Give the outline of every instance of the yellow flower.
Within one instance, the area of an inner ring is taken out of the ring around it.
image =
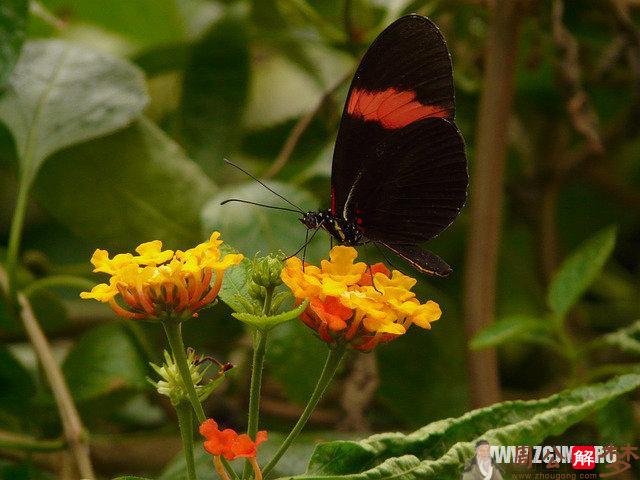
[[[110,275],[116,273],[121,268],[133,262],[133,255],[128,253],[126,254],[118,254],[113,259],[109,259],[109,253],[105,250],[97,249],[94,253],[91,259],[91,262],[94,266],[94,272],[100,272],[110,274]]]
[[[222,243],[219,232],[214,232],[208,241],[186,251],[162,250],[162,244],[159,240],[143,243],[135,249],[137,256],[128,253],[116,255],[110,259],[107,251],[98,249],[94,253],[91,260],[96,272],[102,272],[110,275],[109,284],[104,283],[97,285],[89,292],[83,292],[79,295],[84,299],[93,299],[110,304],[111,308],[122,317],[136,319],[155,319],[170,315],[181,317],[191,315],[195,316],[197,311],[209,304],[215,299],[221,287],[224,274],[226,269],[241,262],[244,257],[240,254],[227,254],[222,256],[219,248]]]
[[[318,296],[321,292],[321,283],[317,276],[320,271],[317,267],[306,265],[303,270],[302,261],[296,257],[290,257],[285,262],[281,275],[283,282],[293,291],[295,298],[310,298]]]
[[[162,251],[162,242],[158,239],[153,241],[144,243],[138,246],[135,250],[139,255],[133,258],[140,265],[151,265],[153,266],[165,263],[173,257],[173,251],[170,250]]]
[[[348,285],[353,285],[359,281],[367,267],[364,262],[353,263],[357,255],[357,251],[353,247],[337,246],[330,250],[330,261],[324,260],[321,261],[321,268],[324,275],[337,282],[344,283]]]
[[[381,262],[368,268],[363,262],[354,263],[358,253],[353,247],[336,246],[329,253],[330,260],[322,260],[320,268],[310,265],[304,265],[296,257],[287,259],[281,275],[282,280],[292,291],[298,303],[308,298],[309,306],[301,316],[302,321],[317,332],[322,340],[328,343],[346,342],[354,349],[369,351],[380,343],[391,341],[406,332],[412,324],[429,329],[430,323],[440,318],[441,312],[439,305],[431,300],[422,304],[411,290],[418,283],[415,279],[395,270],[391,273]]]
[[[84,299],[95,299],[101,302],[107,302],[117,295],[118,291],[115,285],[111,284],[109,285],[102,283],[94,286],[90,292],[81,292],[80,296]]]

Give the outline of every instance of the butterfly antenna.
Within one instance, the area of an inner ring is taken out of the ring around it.
[[[294,253],[293,254],[286,257],[285,260],[291,258],[295,256],[307,246],[309,245],[309,244],[313,239],[316,234],[319,230],[319,228],[315,228],[309,239],[308,234],[309,230],[307,230],[306,234],[305,241],[301,247]]]
[[[250,201],[241,199],[231,198],[233,199],[228,199],[221,202],[220,205],[224,205],[231,202],[236,202],[250,204],[267,208],[292,212],[297,213],[301,213],[300,211],[284,207],[274,206]]]
[[[244,173],[251,178],[257,182],[272,193],[283,200],[296,209],[298,213],[305,213],[300,207],[296,205],[280,194],[275,191],[249,172],[245,170],[241,167],[224,158],[224,162],[234,167]]]

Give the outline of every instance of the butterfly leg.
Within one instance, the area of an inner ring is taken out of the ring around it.
[[[295,252],[291,255],[288,256],[284,259],[286,260],[295,256],[300,252],[303,251],[303,260],[302,258],[303,266],[303,273],[304,271],[304,264],[306,253],[306,248],[308,244],[312,241],[317,232],[318,232],[319,228],[316,228],[309,238],[309,230],[306,231],[305,237],[305,241],[301,247]]]
[[[364,252],[365,260],[365,262],[367,266],[371,280],[371,285],[373,286],[374,290],[378,292],[379,293],[383,293],[379,291],[375,285],[374,280],[371,264],[366,250]]]
[[[370,242],[373,243],[379,252],[383,257],[385,259],[386,263],[390,265],[392,268],[401,272],[401,270],[392,263],[389,259],[385,253],[383,249],[381,249],[377,242]]]

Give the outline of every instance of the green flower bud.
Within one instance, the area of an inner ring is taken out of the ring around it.
[[[276,255],[270,254],[264,257],[255,257],[252,263],[252,270],[251,279],[253,283],[262,287],[269,288],[274,288],[282,284],[282,281],[280,277],[284,264],[283,263],[282,255]]]
[[[162,395],[169,397],[172,405],[176,406],[183,402],[189,402],[188,394],[183,382],[177,365],[172,356],[165,350],[164,355],[165,362],[160,366],[150,363],[151,367],[157,372],[162,379],[156,382],[148,378],[148,380],[157,390]],[[206,385],[200,385],[210,365],[208,365],[204,368],[197,364],[194,351],[190,350],[187,356],[188,365],[192,381],[195,386],[198,396],[201,401],[205,399],[210,392]]]
[[[250,297],[262,304],[265,298],[266,294],[266,288],[255,283],[251,281],[248,286],[248,293]]]

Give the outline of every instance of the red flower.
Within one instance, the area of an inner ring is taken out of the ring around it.
[[[246,434],[239,434],[235,431],[231,429],[220,430],[217,423],[212,419],[207,419],[200,426],[199,431],[206,439],[204,443],[204,447],[207,452],[215,456],[224,456],[227,460],[231,460],[242,457],[247,458],[256,458],[257,446],[267,439],[267,431],[258,431],[255,442]]]

